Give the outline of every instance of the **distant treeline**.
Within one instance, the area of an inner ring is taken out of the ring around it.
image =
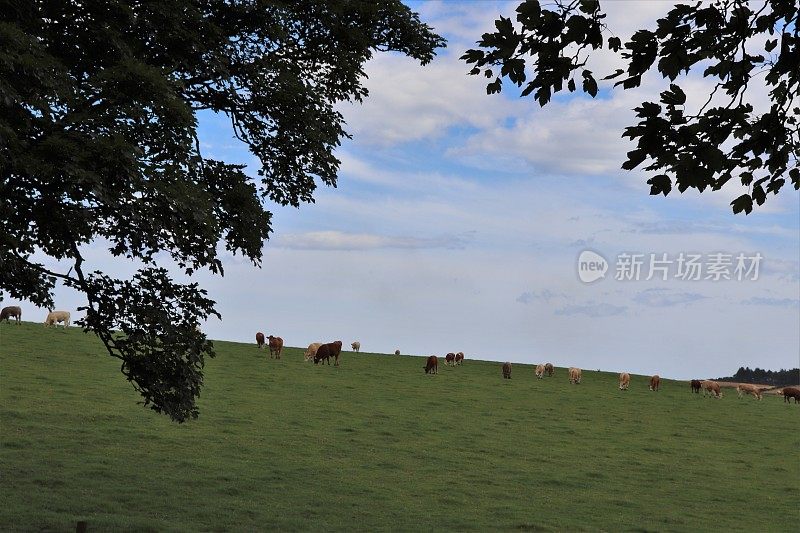
[[[738,371],[731,377],[726,377],[718,378],[717,381],[721,381],[762,384],[777,386],[795,385],[800,384],[800,368],[796,368],[787,370],[783,369],[776,371],[760,369],[760,368],[751,369],[748,367],[740,367]]]

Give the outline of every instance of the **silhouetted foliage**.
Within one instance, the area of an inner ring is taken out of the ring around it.
[[[783,369],[777,371],[767,370],[756,368],[751,370],[749,367],[740,367],[736,373],[731,377],[718,378],[718,381],[772,385],[778,387],[793,385],[800,385],[800,368],[796,368],[787,370]]]
[[[216,314],[214,304],[196,284],[178,284],[158,264],[158,255],[171,258],[187,276],[206,268],[217,274],[224,273],[217,246],[260,265],[263,243],[272,229],[264,201],[295,206],[312,201],[317,181],[335,187],[339,162],[332,152],[346,134],[337,102],[362,100],[368,94],[363,85],[363,66],[376,50],[401,52],[427,64],[444,41],[398,0],[376,2],[255,0],[241,3],[219,0],[134,1],[0,0],[0,279],[0,290],[52,309],[56,279],[87,296],[86,317],[80,325],[97,334],[150,407],[179,421],[197,416],[196,399],[200,391],[204,358],[214,354],[212,345],[196,328],[199,321]],[[260,161],[259,180],[248,178],[240,164],[204,157],[197,135],[197,112],[203,109],[227,115],[234,133]],[[113,255],[144,264],[132,280],[118,280],[87,268],[84,247],[89,242],[105,243]],[[32,258],[36,252],[71,264],[68,272],[53,272]]]
[[[749,190],[732,202],[733,213],[751,213],[754,204],[763,205],[769,193],[777,194],[789,176],[795,189],[800,189],[800,130],[797,123],[800,116],[800,43],[797,0],[768,0],[757,4],[742,0],[731,0],[675,5],[657,24],[657,30],[637,30],[624,45],[607,24],[599,0],[556,1],[548,10],[537,0],[528,0],[517,6],[516,27],[508,17],[495,21],[496,32],[483,34],[478,49],[470,49],[460,58],[475,66],[469,73],[488,77],[487,94],[500,93],[504,78],[522,89],[521,96],[532,95],[543,107],[556,92],[581,90],[595,98],[599,90],[596,75],[585,67],[592,50],[606,48],[623,57],[628,67],[603,76],[601,81],[618,79],[614,85],[630,90],[639,86],[643,75],[654,68],[671,83],[660,95],[660,102],[643,102],[635,111],[640,123],[626,128],[623,136],[637,141],[637,148],[629,152],[621,168],[631,170],[642,165],[650,174],[651,194],[668,194],[675,186],[681,193],[689,188],[718,190],[735,177]],[[716,79],[716,86],[706,102],[696,113],[686,111],[684,90],[674,81],[694,69],[703,69],[703,76]],[[748,99],[748,85],[755,76],[762,76],[769,92],[770,110],[758,115]],[[724,102],[717,104],[713,98],[721,90]]]

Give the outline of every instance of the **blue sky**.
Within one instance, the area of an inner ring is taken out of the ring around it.
[[[797,193],[788,187],[751,216],[732,216],[728,203],[740,193],[734,185],[718,193],[649,196],[645,176],[618,168],[632,145],[620,136],[624,127],[633,122],[631,108],[663,91],[663,80],[650,77],[638,91],[612,91],[596,101],[580,95],[566,96],[543,108],[506,85],[502,95],[486,96],[484,79],[465,75],[468,69],[458,58],[502,14],[512,16],[517,2],[413,3],[423,19],[448,38],[448,47],[426,68],[396,54],[379,54],[366,66],[370,96],[363,105],[341,107],[353,137],[336,152],[342,163],[338,187],[318,189],[315,203],[298,209],[269,206],[274,212],[274,236],[265,246],[263,269],[225,255],[225,278],[199,274],[224,318],[204,325],[209,337],[251,342],[256,331],[283,336],[288,346],[304,346],[314,341],[360,340],[364,351],[436,354],[462,350],[468,358],[575,366],[685,378],[729,375],[740,366],[771,368],[797,366],[800,355],[800,208]],[[621,252],[668,254],[759,253],[763,256],[757,281],[663,280],[617,281],[613,263]],[[248,171],[255,177],[255,159],[231,137],[227,118],[201,115],[201,146],[206,156],[250,164]],[[671,4],[658,2],[607,2],[608,21],[619,37],[648,25]],[[601,254],[611,265],[606,278],[586,285],[577,276],[577,257],[586,248]],[[692,104],[707,97],[708,82],[698,77],[682,82]],[[95,246],[97,266],[123,275],[132,267],[110,260]],[[613,72],[614,58],[599,54],[594,72]],[[76,295],[59,292],[65,307],[81,305]]]

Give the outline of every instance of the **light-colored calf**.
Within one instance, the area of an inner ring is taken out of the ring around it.
[[[53,326],[60,322],[63,323],[63,327],[65,328],[70,326],[70,312],[66,311],[52,311],[48,313],[48,314],[44,322],[45,327]]]
[[[755,385],[749,384],[739,384],[737,387],[737,393],[740,399],[744,394],[750,394],[754,396],[758,400],[762,400],[762,393],[761,388]]]
[[[313,360],[318,350],[322,343],[318,342],[316,343],[311,343],[308,347],[304,355],[304,360],[307,361]]]

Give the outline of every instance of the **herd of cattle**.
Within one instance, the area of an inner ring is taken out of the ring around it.
[[[314,343],[310,344],[304,354],[305,361],[313,360],[315,365],[326,360],[330,365],[330,358],[335,360],[334,366],[339,366],[339,358],[341,353],[342,341],[337,341],[330,343]],[[718,399],[722,398],[721,387],[719,383],[709,380],[691,380],[690,384],[692,391],[699,393],[702,388],[704,396],[709,395]],[[746,394],[751,394],[758,400],[762,399],[764,391],[772,389],[750,384],[738,384],[736,388],[739,398]],[[555,372],[555,366],[550,362],[535,366],[535,377],[542,380],[545,375],[552,377]],[[439,357],[432,355],[427,357],[423,368],[426,374],[438,374]],[[462,365],[464,360],[464,352],[451,352],[445,356],[445,366],[451,366]],[[800,388],[792,387],[786,387],[778,392],[784,396],[784,401],[789,402],[790,398],[794,398],[796,403],[800,402]],[[275,352],[279,360],[284,341],[279,337],[270,336],[268,337],[271,356]],[[582,369],[572,366],[568,371],[569,382],[576,385],[580,384],[582,379]],[[619,376],[619,390],[628,390],[631,379],[630,373],[622,372]],[[659,375],[652,375],[649,380],[649,390],[655,392],[660,390],[661,379]],[[512,362],[506,362],[502,364],[502,378],[511,380],[512,368]],[[259,349],[265,345],[265,337],[263,333],[258,332],[255,338]],[[359,352],[361,345],[359,341],[355,341],[350,345],[354,352]],[[394,355],[400,355],[400,351],[396,350]]]
[[[70,312],[66,311],[50,311],[47,315],[44,324],[47,327],[56,325],[60,322],[65,329],[71,325]],[[8,306],[0,310],[0,322],[4,321],[9,322],[12,317],[18,325],[21,323],[22,313],[20,306]]]
[[[311,343],[304,354],[305,361],[313,360],[315,365],[325,361],[330,366],[330,360],[334,359],[334,366],[338,366],[343,342],[336,341],[328,343]],[[736,388],[739,397],[748,394],[758,400],[762,399],[764,390],[775,390],[784,396],[784,401],[789,402],[792,397],[796,403],[800,403],[800,388],[794,387],[775,388],[761,387],[751,384],[738,384]],[[270,358],[280,359],[284,344],[283,338],[271,335],[267,336],[259,331],[256,335],[256,342],[259,349],[269,346]],[[704,396],[709,395],[718,399],[722,398],[721,385],[714,381],[693,379],[690,383],[692,392],[699,393],[702,389]],[[45,327],[54,326],[61,323],[65,329],[70,326],[70,313],[66,311],[49,311],[44,322]],[[22,313],[20,306],[9,306],[0,309],[0,321],[10,322],[11,317],[20,325]],[[555,372],[552,362],[535,366],[535,377],[542,380],[545,375],[552,377]],[[445,365],[462,365],[464,360],[464,352],[450,352],[445,357]],[[426,374],[438,374],[438,357],[433,355],[427,358],[424,368]],[[581,383],[582,373],[581,368],[571,367],[568,371],[569,382],[576,385]],[[623,371],[619,376],[619,390],[628,390],[631,378],[629,373]],[[512,362],[505,362],[502,366],[502,378],[511,380]],[[649,381],[649,390],[657,392],[660,387],[660,377],[654,374]],[[359,341],[353,341],[350,346],[354,352],[360,352],[361,345]],[[394,355],[400,355],[400,350],[396,350]]]

